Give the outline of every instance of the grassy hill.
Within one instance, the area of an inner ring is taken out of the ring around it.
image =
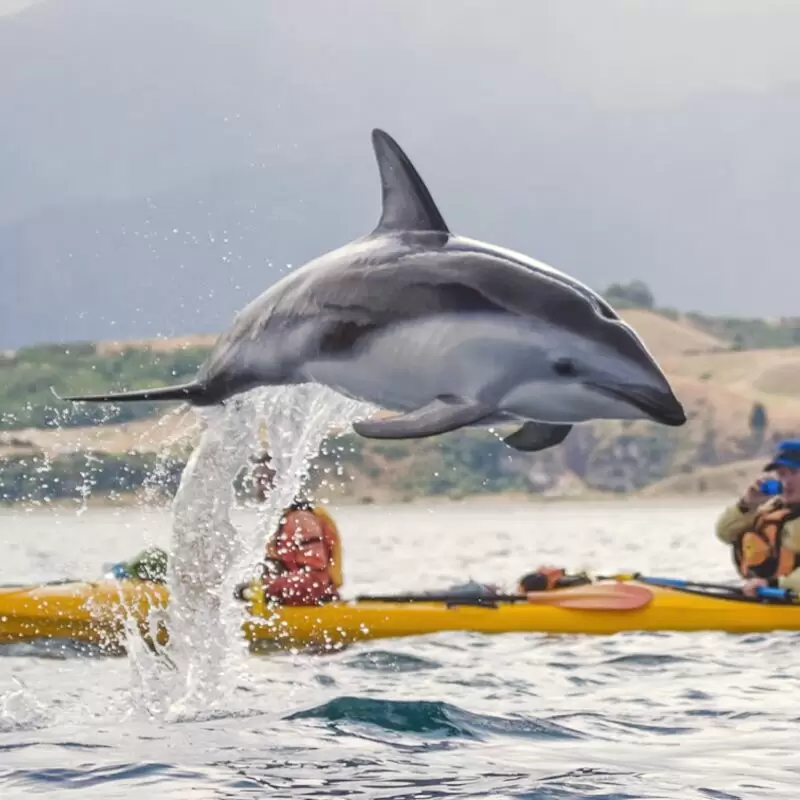
[[[337,499],[378,502],[435,496],[457,498],[490,493],[520,493],[543,496],[606,493],[680,494],[690,492],[736,492],[777,439],[800,431],[800,347],[741,350],[722,326],[713,334],[690,317],[632,308],[622,314],[638,331],[670,377],[689,414],[689,424],[677,430],[645,423],[604,422],[578,426],[562,447],[532,455],[514,453],[488,432],[459,433],[415,442],[375,442],[348,435],[334,440],[317,462],[316,486]],[[87,458],[93,463],[95,492],[129,492],[168,455],[171,487],[200,430],[193,412],[179,405],[134,404],[109,417],[108,407],[74,408],[52,394],[155,386],[189,379],[213,343],[213,336],[150,341],[87,343],[29,348],[0,357],[0,458],[5,459],[0,475],[0,499],[38,498],[76,493],[75,471],[83,475]],[[756,403],[767,413],[765,429],[751,430],[750,417]],[[342,466],[347,478],[334,486],[324,478],[335,464]],[[45,491],[33,476],[43,472],[49,477]]]
[[[647,309],[628,309],[620,312],[625,321],[638,331],[651,351],[659,360],[672,356],[680,356],[688,353],[711,352],[730,349],[730,341],[713,335],[703,330],[687,319],[675,319]]]
[[[0,353],[0,430],[12,430],[29,427],[40,428],[83,426],[107,422],[107,411],[94,406],[76,407],[70,403],[59,401],[58,397],[68,394],[139,388],[189,380],[208,351],[208,347],[179,340],[174,342],[164,342],[99,345],[92,343],[78,343],[32,347],[13,352]],[[120,408],[114,418],[115,422],[145,418],[160,410],[155,404],[143,403]]]

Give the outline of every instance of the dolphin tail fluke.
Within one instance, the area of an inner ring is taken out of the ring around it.
[[[202,404],[205,393],[201,384],[193,382],[181,385],[116,393],[73,396],[66,397],[61,399],[77,402],[115,402],[156,401],[184,401],[196,405]]]

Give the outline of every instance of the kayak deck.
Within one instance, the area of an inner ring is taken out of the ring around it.
[[[652,597],[644,607],[625,610],[576,609],[550,604],[502,602],[489,607],[472,604],[450,605],[440,602],[339,602],[317,607],[285,607],[270,611],[259,598],[247,603],[248,613],[243,632],[250,641],[280,648],[313,648],[336,649],[359,641],[430,634],[445,631],[470,631],[484,634],[521,633],[607,635],[629,631],[724,631],[734,633],[767,632],[777,630],[800,630],[800,605],[745,602],[651,586],[645,587]],[[123,648],[127,632],[139,631],[143,638],[165,642],[168,634],[158,618],[166,605],[167,595],[164,586],[136,581],[103,580],[21,587],[0,588],[0,644],[41,639],[81,641],[115,653]]]
[[[253,617],[250,623],[250,639],[282,639],[290,646],[298,646],[305,642],[334,644],[382,638],[413,636],[446,631],[470,631],[484,634],[521,633],[604,635],[635,631],[678,631],[689,632],[715,630],[736,633],[770,632],[776,630],[800,630],[800,606],[762,604],[699,596],[669,589],[647,587],[653,594],[652,602],[643,608],[621,611],[584,610],[525,603],[501,603],[494,607],[432,603],[397,604],[373,602],[329,605],[318,608],[284,608],[270,621]]]

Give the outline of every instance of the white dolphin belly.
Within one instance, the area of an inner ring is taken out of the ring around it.
[[[417,409],[443,395],[451,395],[471,401],[498,405],[508,390],[508,382],[516,383],[516,373],[523,381],[530,381],[547,367],[540,335],[512,318],[484,315],[438,315],[393,326],[380,334],[371,336],[366,345],[349,358],[321,359],[306,363],[300,371],[306,379],[326,384],[349,396],[359,398],[391,410],[406,411]]]
[[[352,356],[306,362],[299,370],[304,379],[324,384],[346,395],[389,410],[407,412],[422,408],[440,396],[454,396],[471,403],[482,403],[494,409],[485,424],[517,419],[573,424],[599,418],[636,419],[644,416],[629,404],[589,389],[578,380],[566,380],[553,373],[552,359],[556,343],[546,327],[536,327],[509,315],[436,315],[392,326],[381,333],[370,337]]]
[[[502,399],[498,405],[505,413],[514,417],[558,424],[574,424],[596,419],[641,419],[644,415],[633,406],[618,399],[603,395],[586,387],[578,381],[564,382],[541,380],[535,380],[515,385]]]

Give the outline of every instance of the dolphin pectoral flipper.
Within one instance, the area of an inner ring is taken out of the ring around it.
[[[492,409],[482,404],[470,403],[463,401],[438,399],[414,411],[381,420],[365,420],[354,423],[353,427],[356,433],[367,438],[386,439],[405,439],[429,437],[448,432],[476,423],[488,415]]]
[[[503,440],[509,446],[519,451],[526,452],[534,452],[544,450],[559,444],[567,437],[573,426],[563,424],[559,425],[531,421],[526,423],[516,431]]]

